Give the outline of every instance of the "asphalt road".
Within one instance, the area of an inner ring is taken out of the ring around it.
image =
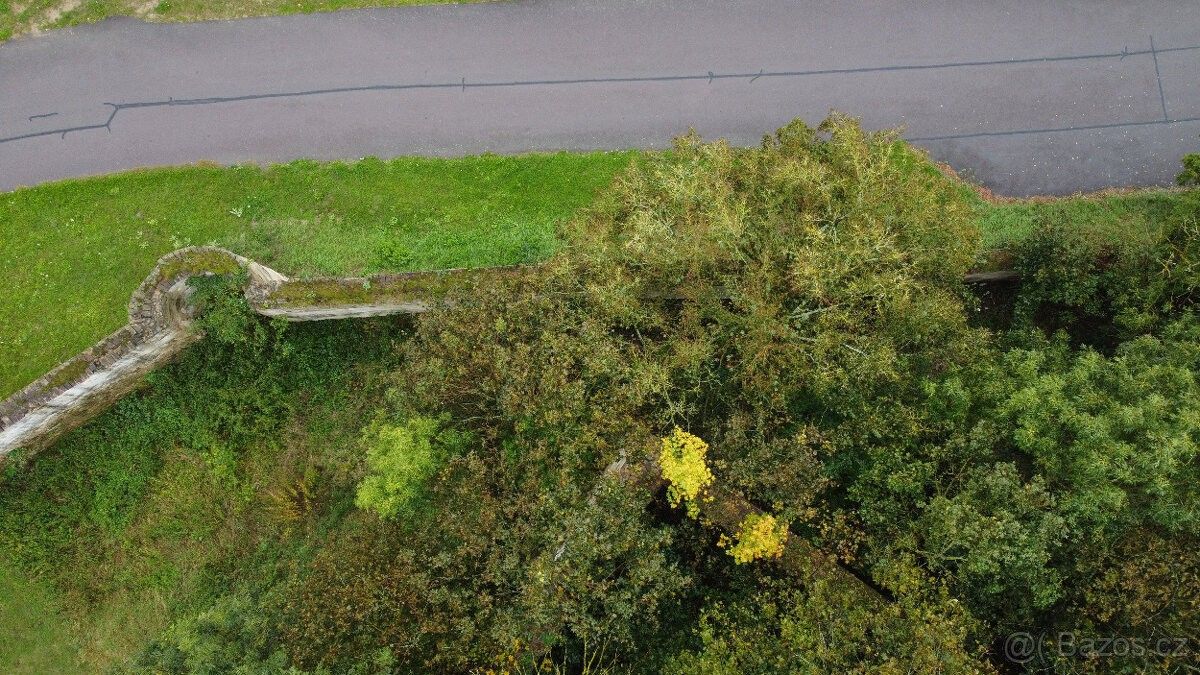
[[[661,147],[691,126],[706,136],[749,145],[796,115],[817,123],[831,109],[847,110],[872,128],[903,126],[907,138],[1002,195],[1057,194],[1116,186],[1169,184],[1184,152],[1200,150],[1200,4],[1195,0],[985,0],[792,1],[772,0],[528,0],[510,3],[421,7],[161,26],[120,20],[0,44],[0,191],[60,178],[203,160],[225,163],[416,154],[441,155],[562,149]]]

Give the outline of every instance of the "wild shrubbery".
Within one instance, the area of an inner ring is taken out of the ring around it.
[[[1019,327],[1035,326],[1049,332],[1063,328],[1077,341],[1108,350],[1123,340],[1160,329],[1166,320],[1194,306],[1200,286],[1200,191],[1181,196],[1152,229],[1134,230],[1116,225],[1092,228],[1058,220],[1039,222],[1029,236],[1014,247],[1015,266],[1022,279],[1015,318]]]
[[[672,541],[669,527],[644,508],[650,497],[602,476],[604,467],[621,458],[634,464],[658,455],[663,437],[678,426],[706,439],[711,470],[728,485],[772,507],[771,541],[782,541],[781,527],[823,525],[818,503],[848,498],[829,491],[830,479],[855,470],[882,440],[926,438],[928,386],[983,353],[987,335],[967,324],[962,276],[975,256],[976,234],[956,186],[919,169],[909,151],[886,134],[869,135],[846,118],[832,118],[818,131],[796,122],[751,151],[683,137],[672,155],[635,166],[568,231],[565,251],[526,277],[462,292],[447,307],[421,318],[415,337],[405,345],[391,400],[396,415],[437,417],[471,438],[428,483],[439,512],[397,523],[395,535],[353,542],[349,576],[323,563],[303,583],[284,632],[305,664],[338,663],[367,652],[363,626],[389,626],[374,638],[392,645],[405,663],[457,668],[486,663],[518,642],[526,665],[545,658],[577,667],[583,644],[606,644],[613,658],[641,669],[656,668],[687,635],[690,617],[733,578],[770,572],[716,573],[733,562],[704,531],[689,531],[690,541]],[[772,558],[777,551],[747,534],[747,558]]]
[[[378,422],[366,428],[364,435],[368,473],[357,486],[355,504],[361,508],[374,512],[383,518],[393,518],[405,512],[425,493],[425,483],[440,468],[447,456],[469,440],[453,432],[440,432],[441,420],[428,417],[414,417],[398,425]]]
[[[1176,179],[1177,184],[1181,186],[1200,186],[1200,153],[1193,153],[1186,155],[1182,158],[1183,169]]]
[[[424,317],[405,354],[391,400],[399,414],[439,416],[476,440],[435,477],[438,486],[487,496],[495,535],[467,558],[477,563],[474,596],[511,598],[492,606],[460,663],[472,663],[516,640],[532,664],[546,654],[569,664],[584,643],[612,643],[619,659],[639,669],[658,667],[681,638],[679,619],[729,597],[752,597],[711,574],[726,567],[706,530],[676,526],[675,541],[631,496],[621,517],[596,522],[598,540],[625,538],[629,550],[660,561],[639,573],[586,556],[553,532],[593,504],[607,464],[658,456],[662,438],[676,427],[706,441],[705,470],[847,561],[898,601],[897,613],[871,616],[850,612],[835,626],[846,634],[822,658],[825,664],[866,662],[851,638],[886,618],[890,631],[922,636],[883,664],[967,664],[1006,631],[1107,625],[1095,617],[1119,615],[1084,589],[1117,584],[1160,612],[1139,614],[1143,634],[1187,623],[1187,604],[1157,605],[1131,575],[1115,581],[1111,552],[1135,532],[1195,540],[1194,337],[1190,337],[1195,214],[1181,208],[1158,233],[1137,237],[1064,231],[1048,224],[1014,253],[1024,279],[1011,334],[993,334],[968,320],[975,302],[961,281],[978,254],[978,236],[958,186],[930,172],[890,135],[864,133],[849,119],[834,116],[817,130],[795,122],[751,150],[683,137],[672,154],[636,165],[566,231],[566,250],[523,280],[464,292],[452,306]],[[814,636],[795,618],[790,664],[804,664]],[[622,607],[634,597],[643,605],[624,622],[601,621],[598,607]],[[749,631],[738,650],[770,653],[767,635]],[[699,629],[704,654],[728,639]],[[1145,560],[1160,575],[1186,561]],[[1074,332],[1074,339],[1037,337],[1060,325]],[[489,467],[470,476],[463,467]]]
[[[882,608],[863,605],[836,587],[820,581],[801,587],[764,579],[761,588],[705,607],[697,623],[697,644],[673,657],[662,672],[713,675],[739,675],[745,673],[784,674],[803,672],[901,675],[908,673],[992,673],[983,656],[982,648],[970,653],[962,650],[971,621],[964,608],[943,593],[931,597],[910,594]]]
[[[639,161],[563,232],[564,250],[526,274],[462,289],[416,322],[414,334],[385,357],[392,370],[386,403],[355,440],[342,435],[319,456],[278,469],[281,476],[315,476],[309,526],[301,543],[173,627],[144,656],[142,665],[171,672],[242,667],[412,672],[559,668],[571,673],[608,666],[639,672],[987,672],[1004,657],[996,648],[1008,632],[1074,631],[1149,637],[1194,634],[1200,605],[1197,442],[1200,438],[1200,329],[1194,316],[1197,212],[1186,199],[1156,233],[1087,232],[1048,222],[1010,253],[1023,277],[1009,327],[989,331],[971,320],[979,302],[962,282],[980,247],[961,186],[933,171],[890,133],[866,134],[852,120],[834,115],[816,130],[796,121],[749,150],[683,136],[672,153]],[[365,345],[335,331],[321,350],[293,346],[274,328],[252,320],[250,341],[225,345],[248,388],[215,387],[210,404],[220,425],[194,425],[185,447],[233,459],[231,476],[244,484],[247,439],[277,434],[287,413],[268,404],[322,379],[321,368],[245,368],[254,357],[280,364]],[[732,542],[684,514],[670,506],[698,500],[711,485],[738,495],[770,515],[746,519]],[[785,543],[812,543],[858,574],[879,603],[864,603],[853,576],[828,577],[775,562]],[[1074,669],[1171,667],[1170,659],[1067,660],[1045,653],[1046,665]],[[673,490],[664,498],[613,467],[636,467],[657,460]],[[92,501],[121,520],[143,487],[115,485]],[[138,451],[139,474],[153,475],[157,454]]]
[[[147,672],[229,672],[234,664],[288,661],[270,630],[274,616],[257,601],[262,589],[276,573],[275,566],[334,512],[354,506],[344,493],[353,484],[340,474],[354,456],[345,445],[357,439],[364,414],[380,403],[380,372],[389,369],[393,341],[404,337],[403,320],[315,324],[286,328],[248,315],[236,284],[215,278],[200,282],[208,311],[202,323],[212,337],[187,351],[177,363],[150,376],[146,385],[106,414],[70,434],[23,469],[8,471],[0,487],[0,545],[21,568],[52,583],[67,601],[70,625],[91,671],[126,660],[144,639],[157,638],[140,661]],[[305,494],[290,491],[300,480]],[[244,331],[211,329],[241,325]],[[259,672],[279,672],[265,665]]]

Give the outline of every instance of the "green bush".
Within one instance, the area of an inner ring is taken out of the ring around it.
[[[1026,482],[1012,463],[1005,463],[974,470],[954,496],[938,496],[931,500],[917,526],[922,533],[926,564],[935,572],[948,573],[954,579],[956,596],[967,599],[978,616],[1002,617],[1012,631],[1026,625],[1058,600],[1061,593],[1062,574],[1050,564],[1068,533],[1066,520],[1055,509],[1055,500],[1040,478]]]
[[[281,673],[287,671],[287,656],[283,652],[273,651],[261,606],[244,595],[232,593],[218,599],[215,604],[197,614],[175,622],[142,653],[130,670],[134,672],[185,674],[213,674],[234,672],[253,673]]]
[[[1120,222],[1098,228],[1081,222],[1044,216],[1029,236],[1013,247],[1014,264],[1022,279],[1017,301],[1016,322],[1019,327],[1037,326],[1049,332],[1061,329],[1068,330],[1075,340],[1108,350],[1124,339],[1154,331],[1163,320],[1194,303],[1200,283],[1200,237],[1200,192],[1179,197],[1151,229],[1129,229]]]
[[[355,502],[359,507],[373,512],[383,518],[393,518],[405,512],[425,493],[425,484],[450,456],[458,453],[466,443],[467,437],[450,429],[442,429],[443,421],[435,418],[418,416],[407,420],[400,424],[375,423],[364,431],[364,442],[368,448],[366,458],[368,473],[357,487]]]
[[[248,281],[248,274],[244,271],[231,275],[204,275],[192,277],[187,281],[193,290],[191,300],[196,308],[195,325],[209,337],[223,344],[242,344],[259,336],[256,332],[260,325],[244,296],[243,291]]]
[[[1183,169],[1176,179],[1177,184],[1181,186],[1200,186],[1200,153],[1186,154],[1182,159]]]
[[[801,590],[767,582],[764,589],[746,598],[727,603],[715,602],[705,607],[697,626],[698,647],[676,655],[665,672],[737,675],[742,673],[779,674],[803,672],[886,673],[987,673],[993,671],[981,659],[983,648],[963,649],[971,619],[946,595],[918,603],[904,600],[881,609],[863,606],[821,580]]]
[[[894,448],[934,439],[925,384],[962,369],[985,350],[986,334],[967,325],[962,278],[976,256],[978,241],[962,191],[935,171],[914,170],[914,157],[889,134],[866,134],[849,118],[833,117],[817,130],[795,122],[751,150],[682,137],[671,154],[633,166],[597,203],[564,232],[565,249],[538,271],[457,294],[446,309],[422,316],[396,377],[393,404],[406,414],[449,415],[452,423],[479,439],[471,457],[489,469],[472,480],[471,493],[488,496],[501,521],[490,525],[509,552],[500,557],[526,556],[515,575],[532,575],[548,552],[575,550],[556,524],[574,522],[606,466],[622,457],[640,463],[676,425],[710,441],[713,471],[726,484],[774,507],[781,519],[837,529],[811,515],[822,499],[845,500],[845,494],[826,495],[831,477],[850,477],[874,448]],[[620,607],[633,589],[695,587],[697,578],[679,567],[662,563],[634,576],[626,569],[576,602],[549,567],[535,584],[495,581],[514,601],[473,616],[471,633],[520,641],[525,657],[603,636],[639,647],[629,663],[650,669],[670,651],[647,648],[667,636],[657,627],[693,621],[665,591],[627,626],[565,621],[576,605]],[[647,561],[666,554],[637,509],[618,520],[599,520],[594,531],[601,541],[628,539]],[[690,553],[720,550],[703,537],[676,544]],[[587,559],[578,574],[602,579],[605,562]],[[497,580],[504,565],[488,561],[474,574]],[[393,572],[371,572],[388,578],[412,575],[409,561]]]
[[[1160,336],[1143,336],[1121,344],[1109,359],[1087,348],[1069,355],[1060,343],[1043,350],[1013,350],[1003,360],[1012,390],[989,417],[1008,445],[1029,461],[1059,497],[1057,509],[1075,529],[1115,533],[1143,527],[1156,527],[1165,532],[1200,535],[1200,492],[1196,488],[1200,455],[1200,386],[1195,368],[1200,364],[1200,323],[1190,314],[1167,325]]]

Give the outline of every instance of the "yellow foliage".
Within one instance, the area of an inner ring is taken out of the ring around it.
[[[728,551],[738,565],[761,559],[781,557],[788,537],[788,530],[786,524],[780,523],[770,514],[749,514],[742,522],[736,536],[736,542]]]
[[[675,508],[685,503],[689,517],[696,517],[698,513],[697,500],[703,489],[714,482],[714,478],[705,461],[708,445],[703,440],[696,436],[676,428],[671,435],[662,439],[662,447],[659,459],[663,477],[669,482],[668,491],[668,499]]]

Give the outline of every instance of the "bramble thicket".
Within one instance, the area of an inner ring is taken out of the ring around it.
[[[698,672],[991,672],[1004,667],[1003,640],[1012,631],[1200,639],[1200,318],[1200,192],[1182,192],[1150,230],[1136,232],[1045,218],[999,255],[982,247],[974,194],[889,133],[864,133],[853,119],[834,115],[816,129],[795,121],[750,150],[684,135],[671,153],[641,157],[562,231],[560,252],[523,275],[463,287],[425,316],[291,327],[252,318],[229,289],[207,320],[219,330],[117,408],[26,464],[9,463],[0,495],[0,546],[63,593],[88,631],[114,606],[147,607],[134,660],[96,658],[122,672]],[[790,539],[808,541],[878,593],[880,605],[864,607],[832,579],[793,574],[776,561]],[[1071,672],[1200,668],[1200,650],[1087,659],[1047,652],[1029,666]],[[763,510],[727,536],[704,524],[704,490],[716,484]],[[1010,262],[1020,283],[968,286],[963,275],[996,258]],[[657,465],[668,488],[648,487],[606,467]]]

